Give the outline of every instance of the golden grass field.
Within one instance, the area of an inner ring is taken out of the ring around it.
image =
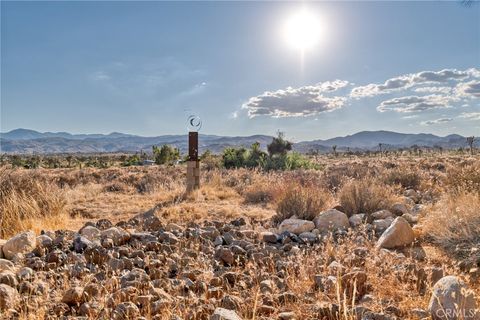
[[[338,319],[356,319],[352,306],[357,302],[345,296],[338,290],[312,291],[315,274],[328,274],[330,262],[336,261],[349,267],[352,251],[360,243],[368,249],[363,267],[368,277],[368,292],[374,299],[360,304],[377,312],[387,312],[397,315],[397,319],[420,319],[413,310],[417,308],[426,310],[430,297],[429,291],[432,284],[427,282],[427,288],[421,288],[419,271],[428,273],[432,268],[441,267],[445,274],[454,274],[465,280],[477,295],[477,305],[480,305],[480,271],[467,260],[480,252],[480,157],[437,155],[426,157],[337,157],[316,157],[322,170],[274,171],[270,172],[242,169],[224,170],[220,169],[202,170],[201,189],[193,195],[185,196],[185,169],[184,165],[170,166],[54,169],[16,169],[5,166],[0,168],[0,239],[7,239],[21,231],[32,230],[39,235],[42,230],[78,230],[88,222],[104,219],[117,223],[154,208],[163,224],[172,222],[181,226],[208,221],[229,221],[241,217],[248,218],[254,230],[260,231],[275,227],[277,223],[293,215],[303,219],[311,219],[322,210],[338,206],[351,213],[374,212],[381,209],[389,209],[394,203],[404,203],[406,189],[418,190],[422,207],[415,229],[416,243],[426,252],[426,259],[419,260],[376,252],[372,241],[361,232],[350,234],[338,241],[330,239],[313,249],[304,251],[293,259],[285,277],[289,289],[296,297],[295,302],[273,303],[276,309],[272,312],[261,308],[270,304],[260,284],[267,274],[274,272],[276,261],[260,266],[252,264],[232,267],[231,271],[246,274],[254,278],[254,286],[225,288],[221,295],[237,295],[242,302],[238,307],[238,314],[245,319],[277,319],[281,311],[293,311],[296,319],[315,319],[311,306],[320,302],[336,303],[340,309]],[[209,305],[218,306],[221,299],[209,296],[175,292],[170,295],[175,296],[155,319],[208,319]],[[36,303],[36,308],[25,307],[17,309],[21,318],[28,319],[46,318],[52,305]],[[191,267],[205,272],[195,277],[209,283],[214,277],[212,267],[197,259]],[[61,299],[63,292],[74,283],[86,285],[90,277],[72,280],[64,279],[55,287],[57,299]],[[199,243],[185,245],[182,250],[200,250]],[[105,292],[113,292],[118,284],[105,284]],[[93,318],[110,318],[109,312],[96,314]],[[396,266],[405,263],[406,258],[411,267],[400,270]],[[102,306],[110,302],[99,299]],[[153,318],[153,314],[144,314],[146,318]],[[52,300],[52,294],[43,297]],[[176,261],[176,252],[171,258]]]

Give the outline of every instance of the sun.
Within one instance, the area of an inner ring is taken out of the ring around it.
[[[317,16],[305,8],[304,8],[289,18],[285,24],[284,29],[284,35],[287,42],[290,46],[303,52],[306,50],[311,49],[317,45],[320,39],[321,33],[321,25]]]

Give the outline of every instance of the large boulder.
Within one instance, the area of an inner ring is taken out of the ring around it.
[[[465,283],[456,276],[446,276],[441,279],[434,285],[432,294],[429,305],[429,311],[433,320],[455,320],[459,319],[466,320],[470,320],[479,319],[476,310],[476,304],[473,290],[469,289]]]
[[[0,316],[2,313],[2,311],[6,310],[15,306],[19,298],[18,292],[13,288],[5,284],[0,284]]]
[[[299,219],[292,218],[290,219],[286,219],[280,224],[278,228],[280,233],[287,231],[295,234],[298,235],[304,232],[309,232],[315,228],[315,224],[311,221]]]
[[[26,231],[19,234],[10,239],[4,244],[2,249],[4,255],[6,259],[10,260],[17,254],[25,254],[30,252],[36,248],[36,237],[34,232],[30,231]]]
[[[320,213],[313,221],[316,227],[321,233],[341,229],[347,229],[350,225],[350,223],[347,215],[344,213],[335,209],[330,209]]]
[[[402,217],[397,217],[393,222],[377,241],[376,247],[389,249],[407,246],[413,242],[415,238],[414,233],[409,223]]]
[[[130,234],[126,231],[121,228],[117,227],[112,227],[102,231],[101,234],[102,238],[105,238],[110,239],[113,241],[114,245],[119,246],[125,244],[130,238]]]
[[[235,311],[223,308],[216,308],[214,312],[210,318],[210,320],[241,320],[241,319]]]

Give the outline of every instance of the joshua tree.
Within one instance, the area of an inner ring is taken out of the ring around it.
[[[467,137],[467,143],[469,146],[471,155],[473,155],[473,146],[475,139],[475,137],[473,136],[469,137]]]
[[[335,158],[337,155],[336,148],[337,150],[337,145],[333,145],[332,148]]]
[[[379,145],[379,150],[381,156],[382,154],[382,150],[383,144],[381,143],[377,144]]]

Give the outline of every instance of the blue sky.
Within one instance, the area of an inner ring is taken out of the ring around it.
[[[186,119],[190,112],[197,114],[203,119],[202,133],[225,135],[273,134],[280,129],[295,141],[346,135],[363,130],[391,130],[401,132],[429,132],[441,135],[456,133],[467,135],[480,135],[480,4],[465,6],[458,2],[322,2],[310,3],[254,2],[1,2],[1,132],[20,127],[44,131],[66,131],[74,133],[108,133],[114,131],[150,136],[186,132]],[[302,9],[316,17],[322,30],[317,45],[302,54],[285,40],[284,30],[287,20]]]

